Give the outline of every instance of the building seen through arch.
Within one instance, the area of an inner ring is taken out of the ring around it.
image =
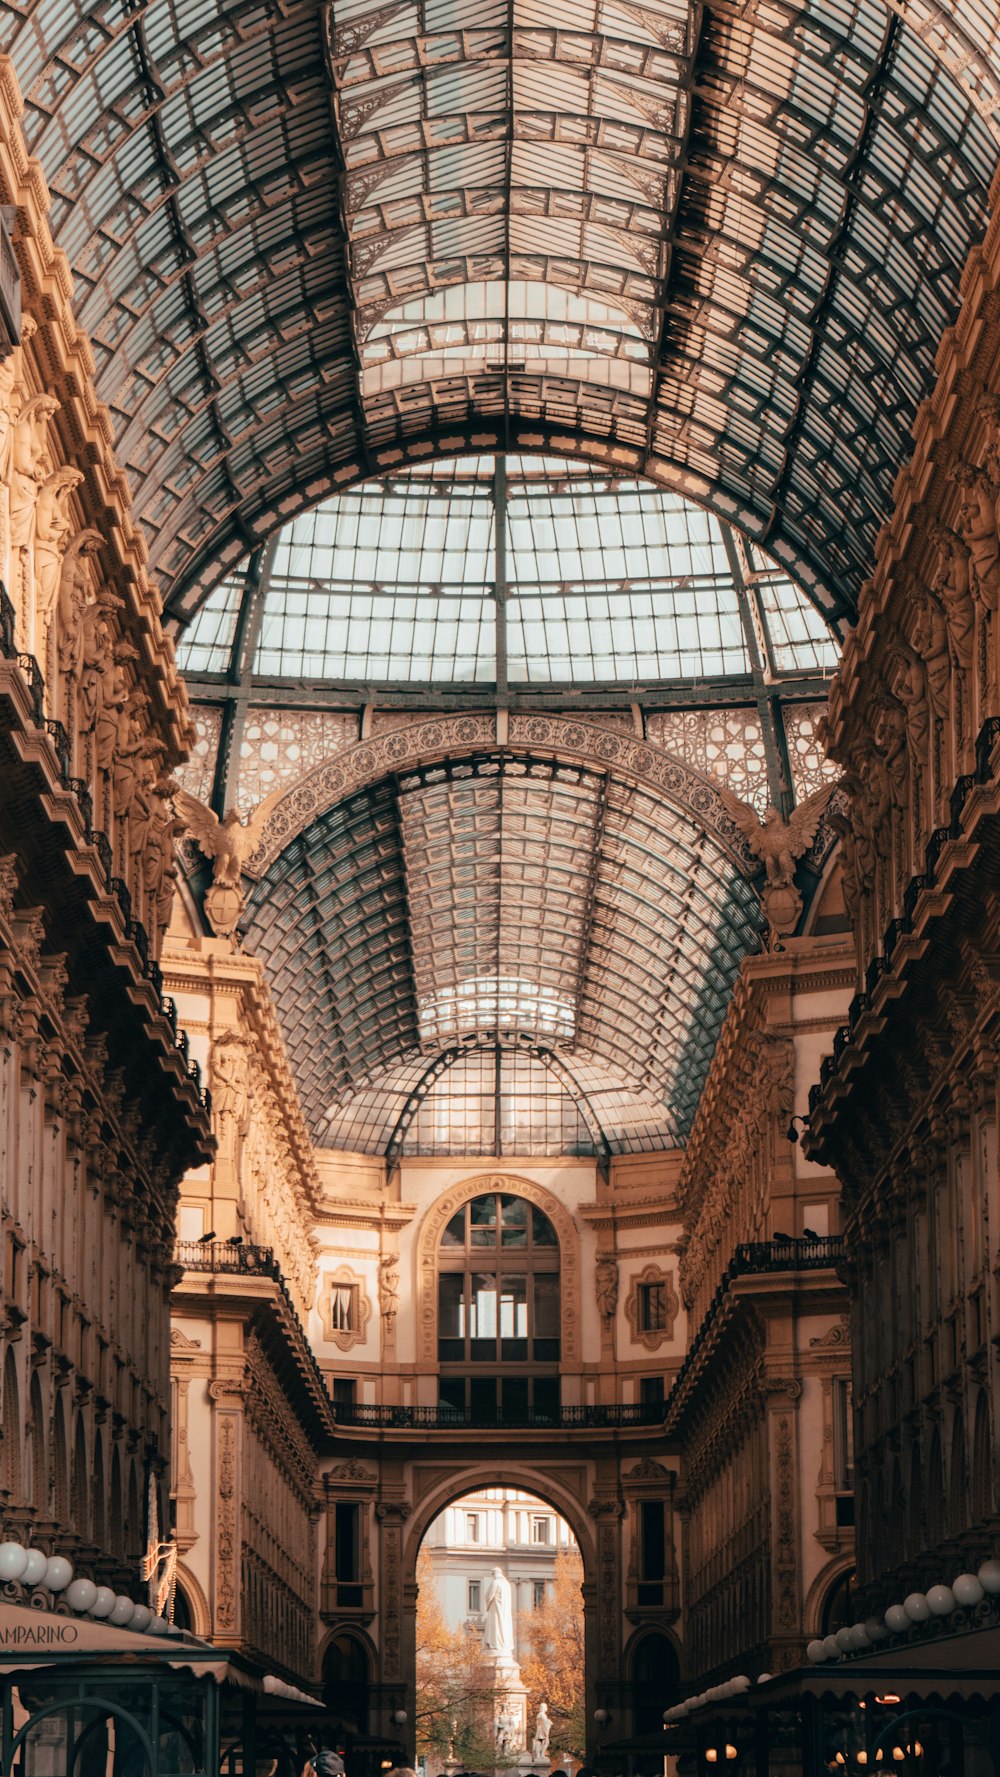
[[[1000,31],[989,6],[805,0],[738,13],[715,0],[485,0],[105,6],[0,0],[0,1736],[11,1777],[130,1774],[301,1777],[311,1751],[342,1745],[350,1777],[378,1777],[426,1752],[435,1774],[577,1765],[606,1777],[703,1777],[719,1764],[761,1777],[899,1768],[922,1777],[981,1777],[1000,1766],[998,998],[1000,809]],[[560,1610],[578,1637],[568,1704],[552,1639]],[[82,1654],[107,1650],[106,1697]]]

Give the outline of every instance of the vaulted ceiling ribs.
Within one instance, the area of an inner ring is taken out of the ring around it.
[[[26,98],[25,129],[53,190],[52,226],[74,269],[81,310],[161,584],[179,613],[283,519],[343,483],[427,453],[509,449],[585,452],[680,485],[756,536],[830,614],[851,614],[945,327],[956,315],[961,270],[984,225],[996,158],[997,26],[992,10],[944,0],[780,0],[751,10],[667,0],[290,0],[161,0],[81,11],[66,0],[37,0],[22,13],[3,0],[0,25]]]

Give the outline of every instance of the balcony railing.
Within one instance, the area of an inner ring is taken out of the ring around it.
[[[845,1254],[842,1235],[821,1237],[788,1237],[738,1244],[721,1278],[674,1382],[667,1403],[668,1412],[680,1395],[716,1320],[733,1283],[742,1276],[809,1270],[813,1271],[834,1269]]]
[[[774,1272],[792,1269],[824,1269],[834,1267],[843,1256],[843,1240],[841,1236],[775,1238],[769,1241],[743,1243],[737,1246],[723,1282],[740,1275]]]
[[[212,1241],[201,1242],[178,1242],[175,1247],[175,1259],[185,1270],[212,1273],[229,1273],[271,1277],[283,1283],[280,1268],[271,1247],[232,1241]]]
[[[664,1403],[639,1403],[619,1405],[582,1405],[562,1407],[557,1414],[525,1413],[487,1416],[444,1406],[389,1406],[334,1403],[337,1425],[376,1429],[457,1430],[468,1428],[481,1430],[534,1429],[541,1430],[655,1428],[663,1423]]]

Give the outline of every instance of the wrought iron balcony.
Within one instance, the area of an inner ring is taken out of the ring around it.
[[[242,1273],[250,1275],[271,1277],[284,1284],[280,1268],[271,1247],[232,1241],[178,1242],[175,1247],[175,1261],[189,1271],[216,1273]]]
[[[679,1400],[708,1340],[732,1285],[739,1277],[797,1271],[834,1270],[844,1255],[844,1237],[836,1235],[820,1237],[777,1237],[767,1241],[750,1242],[737,1245],[709,1304],[674,1382],[666,1403],[666,1411],[668,1415]]]
[[[338,1426],[378,1429],[422,1430],[552,1430],[597,1429],[614,1430],[628,1428],[659,1427],[663,1422],[664,1406],[661,1402],[617,1405],[582,1405],[562,1407],[557,1414],[531,1413],[485,1416],[443,1406],[384,1406],[364,1404],[333,1404]]]

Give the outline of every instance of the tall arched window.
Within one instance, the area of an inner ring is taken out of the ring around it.
[[[441,1408],[468,1416],[473,1423],[522,1423],[557,1419],[559,1410],[560,1312],[559,1249],[554,1227],[542,1211],[521,1197],[491,1192],[471,1200],[447,1223],[439,1253],[438,1349]]]

